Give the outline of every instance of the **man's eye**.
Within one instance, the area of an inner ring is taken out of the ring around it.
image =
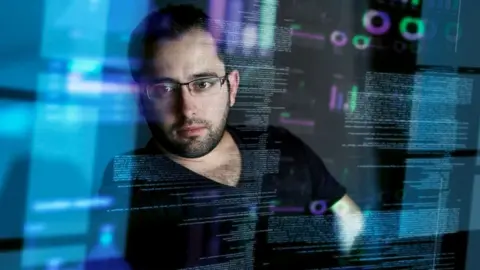
[[[174,86],[172,85],[164,84],[162,85],[158,85],[157,88],[159,91],[166,92],[170,92],[174,90]]]
[[[197,82],[196,85],[197,88],[203,89],[207,88],[211,86],[211,83],[206,81],[200,81],[202,82]]]

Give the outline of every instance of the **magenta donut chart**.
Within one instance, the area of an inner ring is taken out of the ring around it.
[[[380,35],[384,34],[389,31],[389,30],[391,26],[391,20],[389,16],[386,12],[374,10],[369,10],[364,14],[363,19],[363,25],[366,30],[370,33],[374,35]],[[377,27],[378,26],[374,26],[372,22],[375,17],[378,17],[382,19],[382,25]]]
[[[336,30],[337,31],[333,31],[330,36],[330,41],[336,46],[341,47],[346,45],[348,41],[348,37],[347,37],[346,33]]]

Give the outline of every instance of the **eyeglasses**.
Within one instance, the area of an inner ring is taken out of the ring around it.
[[[189,93],[193,96],[208,96],[213,95],[220,92],[224,83],[227,79],[228,73],[224,77],[211,77],[199,78],[186,83],[174,82],[170,81],[166,82],[155,83],[147,85],[146,90],[147,97],[151,100],[157,100],[166,98],[172,96],[174,92],[181,88],[184,85],[188,86]]]

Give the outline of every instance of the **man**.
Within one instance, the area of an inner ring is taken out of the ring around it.
[[[288,248],[302,248],[308,244],[332,244],[337,237],[343,250],[348,252],[363,226],[362,215],[355,203],[345,194],[345,189],[332,178],[319,158],[300,140],[283,128],[234,127],[227,125],[228,110],[235,104],[240,82],[239,70],[230,70],[218,44],[209,31],[212,24],[202,11],[188,5],[169,6],[151,14],[133,31],[130,53],[132,61],[132,74],[139,87],[138,100],[140,109],[153,135],[146,147],[128,155],[117,156],[106,170],[100,193],[114,198],[116,204],[108,210],[92,216],[92,234],[107,224],[115,227],[116,235],[108,238],[119,246],[116,252],[105,252],[109,255],[92,255],[91,258],[103,258],[103,262],[92,260],[93,269],[113,269],[114,257],[121,258],[134,269],[179,269],[183,268],[208,269],[248,269],[264,267],[274,269],[300,269],[310,266],[305,261],[306,256]],[[339,227],[335,235],[328,235],[328,216],[313,216],[309,210],[312,202],[319,202],[332,212]],[[296,206],[302,213],[283,213],[274,211],[282,206]],[[316,254],[310,263],[317,267],[325,265]]]

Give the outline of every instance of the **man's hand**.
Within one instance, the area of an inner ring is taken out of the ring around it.
[[[330,208],[335,215],[336,219],[336,223],[340,230],[340,236],[339,234],[341,248],[345,253],[349,253],[351,251],[356,238],[361,234],[364,227],[364,219],[363,215],[361,211],[354,201],[347,195],[345,195],[337,202]]]

